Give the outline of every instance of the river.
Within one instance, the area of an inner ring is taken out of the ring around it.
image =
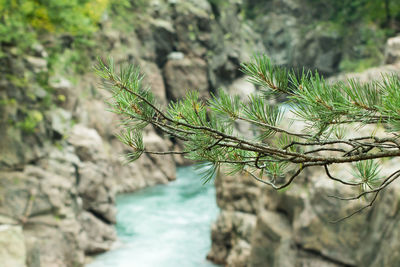
[[[211,245],[210,228],[218,213],[215,197],[215,189],[212,183],[204,185],[193,167],[182,167],[177,169],[177,180],[166,185],[155,186],[130,194],[122,195],[117,197],[117,221],[116,228],[120,244],[117,248],[99,256],[86,267],[156,267],[181,266],[188,267],[202,266],[206,267],[217,266],[205,259]]]

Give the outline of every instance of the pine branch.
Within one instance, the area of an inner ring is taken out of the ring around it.
[[[399,136],[396,132],[400,130],[400,80],[394,76],[384,76],[383,81],[363,85],[352,79],[346,83],[328,84],[318,73],[307,72],[297,73],[275,65],[265,56],[258,56],[248,63],[242,64],[242,71],[249,76],[250,81],[263,88],[264,95],[250,95],[248,103],[242,103],[238,97],[232,97],[221,90],[207,102],[201,101],[197,92],[189,92],[184,99],[168,105],[165,110],[159,108],[151,91],[142,86],[143,76],[135,66],[122,67],[118,75],[111,59],[106,63],[100,60],[96,70],[98,74],[106,80],[106,85],[113,94],[110,104],[112,111],[122,116],[125,122],[125,130],[120,136],[121,141],[131,147],[132,151],[128,156],[130,161],[135,160],[143,153],[163,155],[170,154],[181,154],[190,159],[202,162],[210,162],[211,169],[205,172],[205,181],[210,181],[222,164],[232,167],[232,173],[244,171],[250,174],[253,178],[278,190],[288,187],[305,169],[311,166],[323,167],[328,178],[345,186],[362,186],[363,193],[351,198],[335,197],[344,200],[353,200],[369,194],[376,194],[371,206],[375,200],[376,195],[400,176],[400,170],[382,180],[375,159],[400,157],[400,147]],[[183,151],[147,151],[142,140],[142,129],[149,123],[168,135],[183,141],[185,147]],[[379,123],[387,136],[376,138],[374,130],[370,135],[354,138],[346,138],[342,126],[348,126],[354,123],[362,125]],[[327,167],[331,164],[353,163],[355,182],[350,182],[333,176]],[[305,129],[287,130],[282,124],[283,113],[289,105],[296,116],[308,125]],[[255,128],[255,138],[246,138],[234,132],[235,123],[245,121]],[[275,94],[286,94],[288,99],[277,105],[269,105],[265,98]],[[291,171],[295,171],[288,179],[284,179]],[[257,170],[261,176],[255,175]]]

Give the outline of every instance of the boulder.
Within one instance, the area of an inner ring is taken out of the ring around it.
[[[175,163],[172,155],[158,155],[149,154],[147,155],[169,180],[176,180],[176,172]],[[146,133],[143,139],[145,144],[145,148],[149,151],[168,151],[172,148],[172,143],[165,139],[163,139],[154,132],[156,131],[150,131]]]
[[[400,36],[396,36],[396,37],[389,38],[387,41],[385,51],[385,58],[384,62],[387,64],[392,64],[396,63],[400,61]]]
[[[113,180],[115,184],[115,190],[118,192],[132,192],[145,187],[160,184],[166,184],[170,180],[176,179],[173,171],[175,168],[175,163],[170,155],[162,156],[157,156],[143,155],[137,160],[128,164],[124,155],[130,152],[130,148],[121,143],[120,141],[115,139],[111,144],[114,153],[111,155],[112,159],[112,164]],[[144,137],[145,142],[145,146],[149,149],[158,147],[165,151],[168,147],[161,138],[151,134],[150,138]],[[168,164],[172,162],[172,166]]]
[[[25,59],[27,61],[28,65],[32,70],[32,71],[36,73],[45,72],[47,71],[47,64],[48,64],[46,59],[40,57],[26,56]]]
[[[188,58],[186,57],[180,60],[168,60],[164,67],[163,71],[166,84],[167,88],[167,94],[169,99],[175,101],[184,97],[188,91],[198,91],[200,98],[209,98],[209,88],[207,74],[207,65],[205,61],[199,58]]]
[[[140,45],[142,48],[140,57],[145,60],[155,62],[158,66],[162,66],[166,62],[168,54],[173,51],[176,46],[176,42],[177,36],[176,31],[174,25],[171,21],[169,14],[160,14],[157,12],[159,14],[154,14],[154,16],[149,15],[145,17],[143,15],[143,20],[147,22],[145,23],[138,24],[135,30],[137,36],[141,43]]]
[[[111,169],[107,167],[106,163],[99,162],[95,163],[89,162],[83,162],[78,167],[78,182],[77,186],[78,192],[83,201],[83,208],[86,210],[91,212],[104,222],[108,224],[116,224],[116,219],[115,196],[116,193],[113,180],[111,178]]]
[[[161,71],[155,63],[147,61],[145,61],[140,64],[141,65],[141,69],[142,71],[145,75],[143,82],[144,86],[150,86],[151,90],[154,94],[158,102],[162,107],[166,107],[167,106],[167,102],[166,89],[164,83],[163,77]]]
[[[86,255],[90,255],[97,254],[107,251],[111,249],[113,244],[117,238],[115,230],[98,218],[89,212],[83,212],[80,216],[79,220],[82,225],[84,231],[83,242],[83,247]]]
[[[257,217],[257,223],[254,230],[254,234],[252,235],[251,248],[251,253],[248,258],[249,262],[249,266],[265,266],[266,262],[270,266],[274,266],[278,267],[283,266],[288,267],[295,266],[295,251],[293,248],[293,242],[291,237],[292,231],[287,217],[283,214],[273,212],[266,210],[262,210]]]
[[[84,262],[84,252],[81,246],[81,240],[79,236],[82,227],[74,220],[62,220],[57,223],[57,218],[51,217],[48,222],[42,219],[41,221],[31,223],[25,226],[24,230],[24,234],[28,251],[27,258],[27,266],[40,267],[44,266],[49,267],[60,267],[83,266]]]
[[[24,241],[24,237],[23,232],[21,226],[10,225],[4,224],[0,224],[0,261],[3,266],[22,267],[26,267],[26,249]]]
[[[92,99],[85,102],[85,111],[82,111],[81,116],[81,124],[85,124],[86,127],[94,129],[104,140],[104,146],[107,146],[107,141],[113,138],[115,134],[121,127],[120,122],[120,118],[115,114],[107,110],[107,105],[104,100],[96,99]],[[110,96],[107,91],[104,95],[105,99],[108,99]]]
[[[243,263],[247,261],[250,254],[250,245],[251,234],[256,224],[256,217],[255,215],[242,212],[226,211],[222,211],[216,221],[212,226],[211,233],[212,246],[210,251],[207,256],[208,259],[218,264],[224,264],[230,262],[229,266],[242,266],[240,265],[236,265],[238,262]]]
[[[228,88],[228,89],[229,94],[239,96],[241,100],[245,102],[249,100],[249,95],[257,93],[256,92],[256,88],[254,84],[248,81],[248,77],[242,77],[233,81],[231,85]]]
[[[213,261],[231,266],[290,266],[397,266],[400,262],[396,248],[400,247],[398,225],[400,181],[395,182],[381,194],[373,207],[344,221],[337,223],[331,223],[368,204],[371,198],[354,201],[343,201],[330,197],[331,195],[350,196],[360,193],[357,189],[341,185],[327,178],[322,169],[314,168],[305,173],[285,192],[278,192],[268,187],[260,187],[256,197],[250,198],[246,201],[236,195],[238,188],[226,185],[235,182],[240,186],[254,189],[254,185],[240,183],[240,179],[222,176],[217,177],[227,181],[216,183],[217,188],[217,197],[222,211],[212,229],[212,248],[208,257]],[[347,177],[350,170],[345,166],[331,166],[330,171],[337,177]],[[382,176],[395,171],[395,161],[384,163]],[[248,230],[239,230],[241,225],[245,225],[245,217],[257,222],[248,224]],[[243,196],[248,192],[245,188],[241,188]],[[221,189],[227,190],[225,194],[218,194]]]
[[[49,116],[51,120],[51,127],[54,133],[61,139],[61,137],[66,136],[70,129],[71,129],[72,123],[72,116],[71,112],[61,108],[56,109],[49,112]]]
[[[79,235],[81,228],[75,217],[81,208],[77,192],[73,185],[74,180],[69,177],[63,177],[37,166],[26,166],[24,171],[20,172],[0,172],[0,193],[3,197],[0,206],[0,212],[23,226],[23,231],[26,246],[27,262],[28,266],[71,266],[78,265],[83,263],[83,251],[79,246]]]
[[[332,77],[327,80],[330,82],[341,81],[345,81],[349,79],[355,79],[363,83],[365,83],[373,81],[378,81],[382,79],[382,75],[396,75],[400,76],[400,63],[395,64],[385,65],[368,69],[359,73],[348,73],[342,74]]]
[[[56,96],[56,99],[58,106],[66,109],[71,111],[74,109],[77,102],[78,101],[78,97],[75,90],[77,89],[72,85],[71,81],[66,78],[62,76],[53,76],[49,78],[49,86],[53,89]]]
[[[75,148],[77,154],[82,161],[94,161],[104,159],[106,157],[103,145],[103,142],[100,136],[95,129],[89,128],[81,124],[76,124],[72,129],[70,134],[68,138],[68,142]]]
[[[239,174],[231,176],[226,176],[221,174],[217,177],[215,181],[217,201],[218,206],[222,209],[228,211],[236,211],[248,213],[255,214],[258,208],[258,200],[261,195],[261,191],[260,190],[261,184],[254,180],[249,175],[245,175]]]

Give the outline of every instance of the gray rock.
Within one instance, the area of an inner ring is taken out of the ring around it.
[[[4,224],[0,224],[0,261],[3,266],[22,267],[26,267],[26,251],[23,232],[21,226],[9,225]]]
[[[288,266],[286,267],[294,266],[295,252],[292,248],[293,242],[291,238],[291,228],[288,219],[285,215],[264,210],[257,215],[257,224],[254,230],[254,234],[252,235],[251,250],[251,254],[249,258],[250,263],[249,266],[265,266],[266,263],[269,266]]]
[[[400,36],[396,36],[396,37],[389,38],[387,41],[385,51],[385,58],[384,62],[387,64],[392,64],[396,63],[400,61]]]
[[[27,261],[28,266],[40,267],[44,266],[53,267],[83,266],[84,260],[84,255],[79,236],[81,229],[81,227],[76,220],[69,220],[65,219],[60,221],[58,227],[41,222],[39,223],[33,223],[25,227],[24,232],[26,244],[28,250]]]
[[[143,82],[145,86],[150,86],[151,90],[154,94],[158,102],[162,107],[166,107],[167,105],[167,99],[166,90],[161,70],[158,67],[155,63],[147,61],[143,61],[142,63],[141,61],[141,69],[145,75]]]
[[[173,156],[169,155],[164,155],[164,156],[148,154],[147,156],[149,157],[169,180],[176,180],[176,170],[174,161]],[[149,131],[144,137],[144,141],[146,149],[150,151],[169,151],[173,144],[167,141],[163,139],[154,132],[156,131]]]
[[[79,176],[78,191],[83,201],[83,206],[85,210],[89,210],[106,223],[110,224],[114,224],[116,221],[115,196],[115,189],[110,178],[111,174],[109,169],[103,163],[99,162],[95,164],[91,162],[84,162],[79,165],[78,172]]]
[[[256,6],[260,15],[255,19],[256,30],[261,33],[268,57],[269,55],[275,64],[287,66],[302,69],[303,67],[311,69],[316,69],[325,75],[330,75],[337,72],[343,51],[341,49],[341,45],[342,41],[338,32],[320,25],[316,27],[309,27],[315,20],[314,16],[322,14],[321,8],[316,5],[312,6],[308,1],[284,1],[272,0],[265,4]]]
[[[49,115],[51,119],[51,126],[53,131],[61,136],[66,136],[70,129],[71,129],[72,123],[72,115],[69,111],[59,108],[56,109],[49,112]]]
[[[101,253],[110,250],[112,246],[116,239],[116,233],[114,229],[110,227],[102,221],[97,218],[92,214],[88,212],[83,212],[80,217],[80,221],[82,225],[84,230],[83,245],[84,250],[87,255],[91,255]]]
[[[36,43],[32,46],[32,50],[36,53],[34,54],[39,57],[46,58],[48,57],[48,53],[46,52],[44,47],[40,43]]]
[[[171,100],[176,100],[181,99],[185,96],[187,91],[195,90],[199,92],[200,97],[205,98],[209,97],[209,90],[207,74],[207,65],[205,61],[199,58],[185,58],[181,60],[168,60],[164,67],[164,75],[167,88],[167,95],[169,95]]]
[[[67,90],[67,91],[72,89],[72,84],[69,80],[64,77],[60,76],[54,76],[49,79],[49,86],[57,91],[63,91]]]
[[[78,195],[76,190],[73,185],[74,180],[69,177],[63,177],[51,172],[45,170],[37,166],[26,166],[24,172],[1,172],[0,194],[3,196],[0,206],[0,212],[6,215],[21,224],[24,224],[23,233],[25,238],[28,266],[72,266],[82,264],[83,260],[83,251],[79,247],[79,233],[81,228],[76,218],[82,207],[77,204],[78,200]]]
[[[342,74],[332,77],[328,79],[329,82],[344,81],[348,80],[349,79],[355,79],[363,83],[374,81],[378,81],[382,79],[382,75],[395,75],[400,76],[400,63],[396,63],[398,64],[392,64],[371,68],[359,73],[348,73]]]
[[[95,129],[91,129],[81,124],[78,124],[73,127],[69,136],[68,141],[72,146],[74,146],[77,154],[82,161],[93,161],[103,159],[106,157],[104,151],[103,142],[100,136]]]
[[[227,263],[228,259],[232,266],[236,266],[236,259],[241,262],[247,262],[251,247],[246,244],[250,243],[251,234],[255,227],[256,223],[256,215],[240,212],[226,211],[222,211],[217,220],[212,226],[211,238],[212,240],[212,247],[206,258],[218,264],[223,264]]]
[[[319,169],[310,169],[308,173],[299,178],[299,182],[292,185],[290,189],[284,192],[277,192],[267,187],[261,187],[256,197],[249,198],[245,203],[237,194],[238,188],[226,185],[236,182],[243,195],[248,194],[248,188],[254,188],[255,185],[241,183],[241,179],[220,176],[224,181],[216,182],[217,192],[222,189],[226,190],[225,194],[216,194],[222,210],[220,215],[212,230],[212,248],[208,258],[214,261],[231,266],[341,266],[345,265],[354,266],[397,266],[400,261],[396,248],[400,246],[398,226],[398,201],[400,182],[398,181],[385,191],[377,201],[373,208],[340,223],[330,223],[330,221],[341,218],[368,203],[365,199],[353,202],[342,201],[328,197],[330,195],[343,195],[350,196],[358,193],[357,189],[340,186],[325,177],[323,172]],[[246,217],[257,219],[257,225],[249,224],[249,230],[239,230],[244,221],[242,211],[246,211]],[[331,167],[331,171],[336,177],[348,176],[349,170],[343,166],[339,168]],[[394,161],[385,163],[383,167],[385,173],[390,173],[397,169]],[[235,244],[241,244],[238,248]]]
[[[215,181],[217,198],[217,203],[220,208],[224,210],[231,211],[237,211],[255,214],[258,207],[258,200],[261,194],[260,189],[260,184],[253,179],[246,175],[237,174],[233,176],[227,176],[221,175],[217,177]]]
[[[171,52],[168,56],[167,58],[170,60],[180,60],[184,59],[185,56],[184,55],[182,52]]]
[[[72,112],[75,109],[80,97],[78,91],[80,86],[74,86],[71,81],[62,76],[56,75],[49,78],[49,86],[53,89],[53,93],[55,96],[55,101],[58,107],[61,107]]]
[[[256,88],[254,84],[249,82],[246,77],[242,77],[242,78],[237,79],[229,86],[228,90],[229,94],[234,95],[238,95],[242,101],[246,102],[248,99],[249,95],[257,93],[256,92]]]
[[[43,72],[47,71],[47,60],[43,58],[38,57],[26,56],[25,59],[28,63],[32,69],[35,73]]]

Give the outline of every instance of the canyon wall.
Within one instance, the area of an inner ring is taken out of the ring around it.
[[[117,239],[113,225],[116,219],[115,194],[123,192],[132,192],[145,187],[174,180],[176,162],[183,165],[185,160],[171,156],[159,157],[144,155],[135,163],[125,164],[123,154],[130,151],[114,137],[120,126],[118,117],[107,111],[105,100],[111,96],[102,88],[102,82],[90,69],[96,62],[96,57],[113,57],[117,65],[127,63],[137,64],[146,76],[144,82],[149,85],[160,103],[165,106],[168,101],[181,98],[188,89],[199,90],[202,96],[208,97],[210,92],[219,85],[227,87],[240,76],[239,63],[248,59],[253,51],[263,51],[260,38],[237,17],[238,5],[233,4],[220,11],[220,19],[215,18],[210,4],[206,1],[149,1],[143,12],[122,18],[125,23],[119,23],[106,16],[101,25],[101,30],[92,37],[96,45],[88,52],[91,60],[80,72],[70,70],[77,66],[69,64],[70,55],[76,52],[69,44],[68,36],[51,37],[36,45],[29,55],[17,55],[11,46],[1,60],[0,95],[1,99],[0,142],[0,261],[8,266],[50,267],[55,266],[83,266],[86,257],[109,250]],[[166,151],[178,146],[152,128],[147,128],[144,141],[148,149]],[[60,40],[65,43],[55,65],[49,55],[52,45]],[[228,28],[234,26],[235,38],[226,36]]]

